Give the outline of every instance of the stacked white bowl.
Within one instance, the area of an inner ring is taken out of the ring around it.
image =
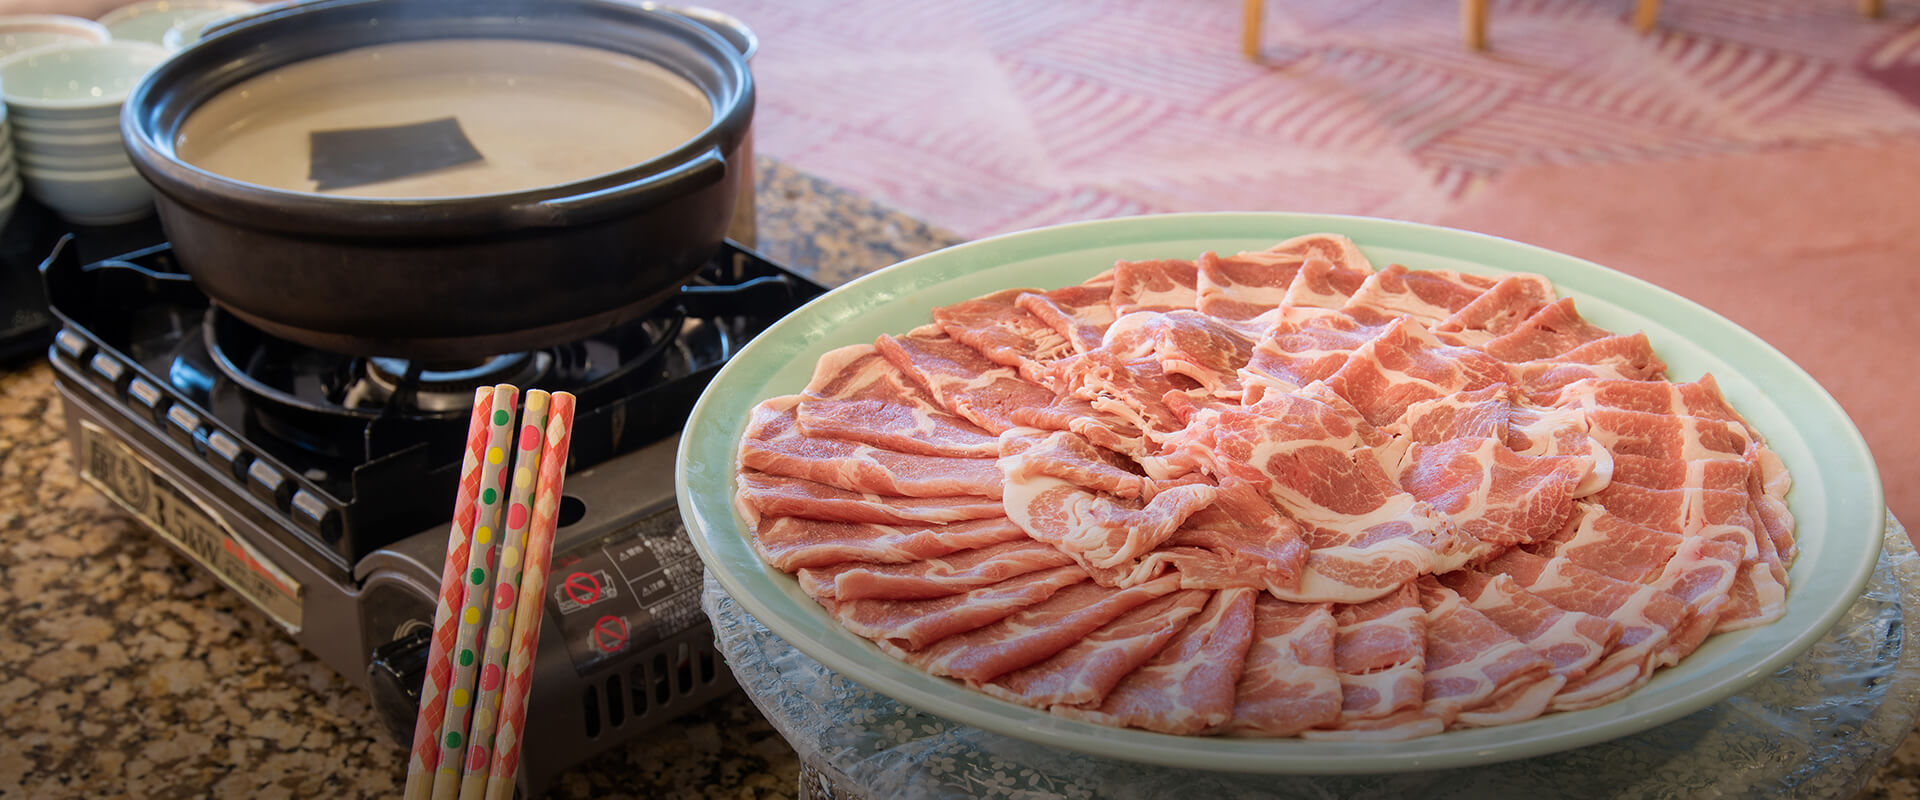
[[[260,8],[248,0],[149,0],[120,7],[100,17],[99,21],[116,41],[140,41],[165,45],[172,51],[198,40],[205,28],[233,17],[252,13]],[[167,43],[167,35],[177,30],[173,44]]]
[[[0,17],[0,60],[15,54],[54,45],[71,43],[106,42],[110,35],[105,27],[93,21],[61,15],[16,15]],[[10,220],[21,196],[23,188],[12,138],[12,126],[4,106],[0,106],[0,229]]]
[[[128,41],[60,42],[25,50],[0,59],[0,86],[12,131],[12,145],[28,194],[71,222],[87,225],[119,224],[139,219],[152,212],[152,189],[131,164],[119,132],[122,102],[147,72],[168,58],[169,52],[157,44]]]

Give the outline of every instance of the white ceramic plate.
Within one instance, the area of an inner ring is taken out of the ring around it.
[[[1828,630],[1862,590],[1878,557],[1885,515],[1881,483],[1866,445],[1837,403],[1800,368],[1748,331],[1678,295],[1580,259],[1498,238],[1450,229],[1377,219],[1289,214],[1192,214],[1105,220],[1004,235],[929,254],[859,279],[801,308],[753,341],[719,373],[690,417],[679,453],[678,498],[691,537],[707,566],[732,597],[774,632],[829,668],[909,705],[959,722],[1049,746],[1154,764],[1228,771],[1312,774],[1384,772],[1466,766],[1532,756],[1591,744],[1660,725],[1724,699],[1796,657]],[[1713,372],[1730,401],[1769,441],[1788,466],[1796,484],[1787,501],[1798,520],[1799,545],[1785,618],[1769,626],[1712,637],[1690,657],[1623,700],[1592,710],[1553,714],[1521,724],[1445,733],[1412,741],[1380,744],[1173,736],[1075,721],[992,698],[903,664],[843,628],[799,589],[795,579],[761,563],[731,507],[736,447],[751,408],[763,399],[802,390],[819,354],[925,324],[930,308],[1013,287],[1053,288],[1080,282],[1122,259],[1193,258],[1207,250],[1225,253],[1262,249],[1295,235],[1324,231],[1348,235],[1377,264],[1489,274],[1524,270],[1545,275],[1593,322],[1619,332],[1646,331],[1677,382]]]

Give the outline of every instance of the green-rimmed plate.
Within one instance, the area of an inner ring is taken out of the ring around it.
[[[1405,222],[1323,215],[1246,213],[1170,215],[1085,222],[994,237],[915,258],[847,284],[791,314],[741,351],[716,377],[689,418],[679,453],[677,497],[690,535],[705,563],[729,594],[775,633],[830,668],[900,702],[966,724],[1053,747],[1167,766],[1248,772],[1317,774],[1384,772],[1464,766],[1532,756],[1587,745],[1660,725],[1722,700],[1796,657],[1828,630],[1861,591],[1877,559],[1885,520],[1881,483],[1865,442],[1837,403],[1806,373],[1762,340],[1709,310],[1656,286],[1576,258],[1490,236]],[[1207,250],[1224,253],[1264,249],[1288,237],[1315,232],[1346,234],[1377,264],[1489,274],[1522,271],[1544,274],[1592,321],[1618,332],[1645,331],[1678,382],[1713,373],[1735,408],[1766,436],[1795,479],[1788,503],[1798,520],[1799,558],[1791,569],[1788,611],[1773,625],[1711,637],[1694,654],[1625,699],[1591,710],[1552,714],[1521,724],[1445,733],[1413,741],[1373,744],[1174,736],[1075,721],[996,699],[903,664],[842,627],[799,589],[797,581],[760,561],[732,508],[736,448],[752,407],[765,398],[802,390],[818,356],[831,349],[926,324],[930,308],[1013,287],[1054,288],[1081,282],[1122,259],[1192,258]]]

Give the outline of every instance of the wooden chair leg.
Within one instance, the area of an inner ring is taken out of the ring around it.
[[[1461,0],[1461,8],[1463,32],[1466,46],[1471,50],[1480,51],[1486,49],[1486,37],[1488,0]]]
[[[1244,58],[1257,63],[1260,59],[1261,43],[1261,30],[1264,0],[1244,0],[1243,39],[1242,45]]]
[[[1643,34],[1650,33],[1657,23],[1661,4],[1660,0],[1638,0],[1634,20],[1634,26],[1637,31]]]
[[[1859,12],[1863,16],[1876,19],[1881,17],[1883,12],[1883,5],[1882,0],[1859,0],[1858,4]]]

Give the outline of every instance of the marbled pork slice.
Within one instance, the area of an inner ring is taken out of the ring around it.
[[[899,600],[874,598],[845,601],[816,597],[847,629],[859,635],[911,652],[999,622],[1026,608],[1041,604],[1078,585],[1092,586],[1084,570],[1070,565],[1026,574],[956,594],[928,599]]]
[[[1510,330],[1482,344],[1481,348],[1490,355],[1504,361],[1519,362],[1550,358],[1572,350],[1584,344],[1610,336],[1612,332],[1586,321],[1577,311],[1573,298],[1562,298],[1542,306]]]
[[[1529,719],[1542,713],[1565,679],[1552,675],[1553,662],[1470,606],[1461,596],[1428,575],[1416,581],[1422,606],[1427,616],[1424,680],[1424,711],[1452,725],[1457,719],[1475,725],[1504,724]],[[1552,680],[1551,691],[1533,691],[1540,682]]]
[[[738,498],[764,517],[792,516],[833,521],[882,524],[945,523],[1006,516],[1001,499],[982,496],[964,495],[941,497],[901,497],[851,491],[807,480],[744,470],[739,477]]]
[[[919,561],[961,551],[1029,538],[1024,530],[1005,517],[941,524],[890,525],[838,522],[792,517],[761,517],[753,513],[742,513],[748,521],[750,542],[762,559],[787,573],[810,567],[823,567],[850,561],[884,563],[903,563]]]
[[[1179,589],[1177,580],[1171,576],[1124,589],[1115,589],[1088,582],[1069,587],[1042,602],[1023,609],[992,624],[931,642],[923,649],[902,655],[905,660],[931,673],[976,682],[986,682],[1017,669],[1044,661],[1134,608]]]
[[[815,598],[845,601],[870,599],[915,600],[943,597],[1010,580],[1025,574],[1074,564],[1071,558],[1045,543],[1021,539],[907,563],[846,562],[825,567],[799,569],[797,577],[806,593]]]
[[[977,458],[997,456],[997,443],[993,435],[940,407],[931,395],[880,355],[873,345],[852,345],[823,355],[796,411],[799,431],[815,439],[836,439],[899,452],[938,456]]]
[[[1014,409],[1047,405],[1054,397],[1049,390],[1020,376],[1015,369],[994,363],[972,348],[951,338],[937,326],[930,325],[917,328],[902,336],[880,336],[874,345],[884,357],[927,390],[947,410],[996,435],[1018,425],[1010,415]]]
[[[1460,438],[1437,444],[1411,443],[1399,475],[1400,486],[1448,517],[1461,532],[1489,545],[1510,546],[1539,541],[1559,532],[1573,515],[1575,491],[1593,470],[1593,459],[1579,456],[1532,457],[1516,454],[1495,438]]]
[[[1440,324],[1490,290],[1497,279],[1445,270],[1411,270],[1401,264],[1392,264],[1371,274],[1347,301],[1342,311],[1361,319],[1388,319],[1406,317],[1430,326]]]
[[[1342,686],[1342,708],[1336,728],[1352,727],[1357,722],[1395,717],[1403,712],[1418,711],[1424,703],[1425,644],[1427,620],[1414,582],[1410,581],[1391,593],[1366,603],[1336,606],[1335,666]]]
[[[1179,259],[1120,261],[1114,267],[1114,282],[1109,302],[1115,314],[1121,316],[1138,311],[1168,311],[1178,309],[1192,309],[1196,308],[1198,272],[1195,262]]]
[[[1442,583],[1455,591],[1475,609],[1552,662],[1551,673],[1570,681],[1580,679],[1610,651],[1623,632],[1623,625],[1606,617],[1562,609],[1528,592],[1511,576],[1500,574],[1491,575],[1471,570],[1459,570],[1437,577]]]
[[[1518,273],[1503,276],[1487,291],[1434,326],[1435,334],[1452,345],[1483,347],[1492,340],[1512,332],[1538,311],[1555,301],[1556,295],[1550,281],[1537,274]]]
[[[963,302],[934,308],[932,313],[935,323],[952,338],[978,351],[989,360],[1001,365],[1015,368],[1021,376],[1036,383],[1041,381],[1050,363],[1075,352],[1068,338],[1015,302],[1020,295],[1034,293],[1027,289],[1008,289]]]
[[[1166,595],[1136,607],[1045,660],[976,685],[982,691],[1007,700],[1041,708],[1057,705],[1078,705],[1101,702],[1120,681],[1154,655],[1204,607],[1212,592],[1190,589]]]
[[[1111,725],[1138,727],[1163,733],[1196,734],[1225,724],[1233,717],[1236,691],[1251,641],[1256,591],[1249,589],[1232,589],[1216,591],[1204,610],[1183,627],[1177,636],[1142,666],[1131,672],[1095,707],[1055,706],[1055,713]]]
[[[1234,714],[1225,731],[1231,735],[1268,736],[1293,736],[1307,729],[1333,725],[1339,717],[1343,696],[1334,658],[1336,627],[1330,603],[1298,604],[1263,594],[1256,598],[1252,639],[1235,696]]]
[[[815,439],[798,432],[795,408],[806,399],[800,394],[767,399],[753,409],[739,452],[740,463],[747,468],[781,476],[800,478],[855,492],[914,497],[946,497],[964,495],[1000,497],[1000,475],[993,459],[955,458],[904,453],[832,439]]]

